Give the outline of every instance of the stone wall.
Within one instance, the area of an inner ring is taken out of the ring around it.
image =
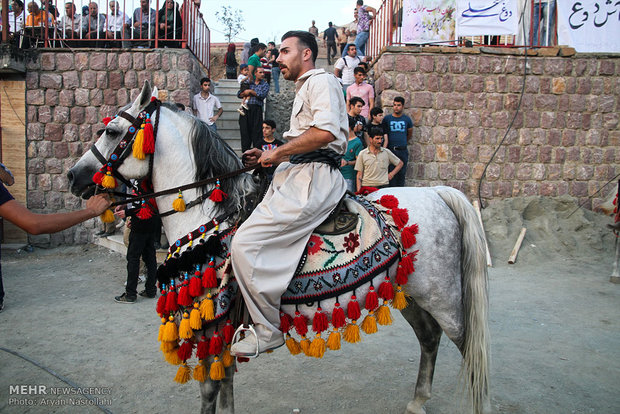
[[[27,205],[31,210],[43,212],[70,211],[80,208],[81,201],[69,192],[66,173],[97,138],[96,132],[104,127],[101,121],[104,117],[114,115],[118,109],[134,100],[147,80],[160,90],[160,99],[181,103],[189,107],[192,95],[199,91],[199,80],[204,74],[199,63],[188,50],[174,49],[150,49],[126,51],[78,50],[70,52],[63,51],[46,51],[33,54],[27,62],[26,86],[27,124],[26,131],[28,188]],[[54,235],[31,236],[31,243],[51,245],[81,243],[92,240],[96,220],[91,220],[83,224]]]
[[[578,198],[588,208],[596,207],[613,184],[591,201],[586,199],[620,172],[620,56],[575,55],[568,57],[528,56],[525,89],[519,112],[507,136],[488,169],[480,192],[485,199],[529,195],[556,196],[567,194]],[[414,121],[414,138],[409,146],[410,158],[407,174],[407,184],[412,186],[447,185],[460,189],[471,197],[477,197],[479,180],[484,169],[505,134],[518,107],[523,83],[524,56],[484,54],[484,49],[432,48],[435,53],[427,53],[431,48],[412,48],[387,48],[374,64],[375,86],[379,104],[383,106],[386,114],[391,112],[391,104],[394,97],[400,95],[406,99],[405,111]]]

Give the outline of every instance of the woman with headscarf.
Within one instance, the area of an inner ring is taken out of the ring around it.
[[[182,26],[181,15],[177,4],[172,0],[166,0],[158,13],[158,32],[160,41],[165,47],[178,48],[180,47],[180,41],[167,41],[170,39],[181,39],[182,35]]]
[[[237,68],[238,64],[236,58],[235,52],[236,48],[234,43],[230,43],[228,46],[227,52],[224,58],[224,62],[226,70],[226,79],[237,79]]]

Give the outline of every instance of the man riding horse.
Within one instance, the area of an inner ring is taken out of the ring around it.
[[[248,150],[244,155],[246,162],[258,162],[263,166],[279,165],[274,174],[272,182],[264,198],[245,222],[239,227],[231,246],[232,267],[255,327],[256,335],[249,335],[232,346],[231,353],[238,356],[252,356],[280,346],[285,342],[280,329],[280,299],[293,277],[300,258],[313,230],[326,219],[345,193],[346,184],[338,168],[346,149],[348,126],[345,103],[340,84],[334,76],[314,67],[318,49],[315,37],[307,31],[289,31],[283,36],[278,61],[284,79],[295,81],[297,93],[293,105],[289,131],[282,135],[289,141],[276,149],[263,152],[257,149]]]

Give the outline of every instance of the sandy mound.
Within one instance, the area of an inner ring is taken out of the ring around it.
[[[492,201],[482,212],[483,220],[491,254],[494,261],[506,263],[522,227],[526,228],[527,232],[518,256],[518,262],[530,263],[536,261],[560,257],[611,256],[614,251],[614,237],[611,231],[606,228],[606,224],[611,223],[613,218],[577,207],[576,199],[569,197],[550,198],[535,196],[533,197],[521,197]]]

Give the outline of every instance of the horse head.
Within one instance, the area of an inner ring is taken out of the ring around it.
[[[140,123],[139,116],[151,103],[151,98],[157,96],[157,88],[152,89],[148,81],[144,85],[142,91],[133,103],[121,109],[118,114],[107,123],[103,132],[88,152],[83,155],[67,174],[71,191],[74,195],[89,198],[95,192],[95,183],[92,178],[99,170],[105,173],[106,167],[114,170],[115,175],[124,177],[126,179],[139,179],[147,176],[149,172],[150,155],[146,155],[142,160],[133,156],[131,145],[134,141],[136,125]],[[132,124],[131,119],[136,120]],[[120,160],[115,158],[120,156]]]

